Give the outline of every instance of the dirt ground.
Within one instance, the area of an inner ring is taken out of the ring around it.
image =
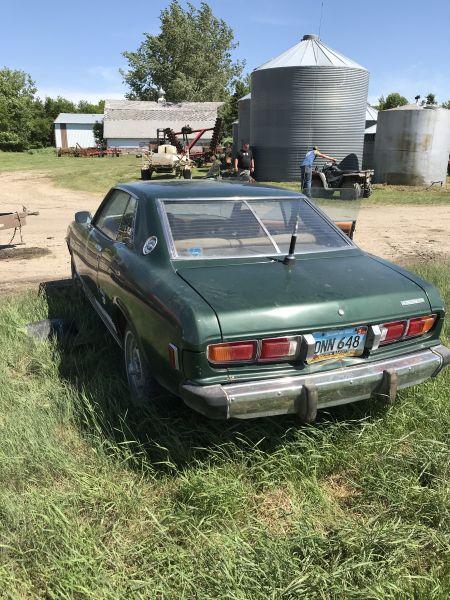
[[[30,216],[23,230],[24,246],[17,246],[16,251],[5,250],[14,230],[0,231],[0,293],[11,292],[49,280],[67,277],[70,272],[69,257],[65,241],[67,227],[76,211],[87,210],[94,212],[103,196],[56,187],[45,174],[32,171],[0,173],[0,212],[19,209],[24,205],[31,211],[39,211],[39,216]],[[441,257],[450,257],[450,205],[430,206],[410,205],[400,206],[361,207],[358,219],[355,240],[358,245],[369,252],[404,263],[416,259],[420,261]],[[19,239],[17,234],[14,242]]]

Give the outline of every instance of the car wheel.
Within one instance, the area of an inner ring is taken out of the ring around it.
[[[137,407],[143,407],[148,406],[154,396],[162,391],[156,381],[151,374],[150,368],[139,343],[136,333],[129,327],[126,328],[124,340],[124,357],[126,373],[131,396],[132,404]]]

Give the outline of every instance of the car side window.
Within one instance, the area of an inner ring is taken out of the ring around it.
[[[111,194],[106,203],[95,217],[94,222],[94,226],[110,239],[116,240],[118,234],[122,219],[130,199],[130,195],[122,190],[114,190]]]
[[[137,204],[136,198],[130,195],[127,205],[123,214],[122,218],[118,232],[117,239],[119,241],[128,242],[132,242],[134,236],[135,216]]]

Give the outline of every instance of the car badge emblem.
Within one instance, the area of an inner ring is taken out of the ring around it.
[[[146,255],[150,254],[153,251],[157,244],[157,237],[155,236],[151,236],[153,237],[148,238],[144,244],[142,251],[143,254]]]
[[[403,306],[407,306],[416,304],[425,303],[425,302],[424,298],[420,297],[422,298],[416,298],[404,300],[401,301],[401,305]]]
[[[338,314],[341,316],[343,316],[345,313],[344,309],[340,308],[338,310]]]

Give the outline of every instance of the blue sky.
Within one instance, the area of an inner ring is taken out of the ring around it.
[[[40,95],[62,95],[76,100],[122,97],[125,92],[118,69],[125,66],[121,51],[136,49],[142,39],[142,32],[158,33],[159,11],[168,4],[168,0],[125,0],[63,2],[51,0],[24,0],[17,2],[4,0],[1,11],[0,64],[29,72],[37,84]],[[450,0],[379,0],[370,3],[363,0],[324,0],[321,38],[328,45],[366,67],[370,72],[369,101],[375,101],[382,94],[397,91],[411,99],[418,93],[423,96],[430,91],[436,93],[439,102],[450,99]],[[226,20],[234,30],[239,45],[235,55],[247,61],[246,72],[298,42],[304,33],[318,33],[322,0],[251,0],[237,2],[230,0],[211,0],[210,4],[216,15]]]

